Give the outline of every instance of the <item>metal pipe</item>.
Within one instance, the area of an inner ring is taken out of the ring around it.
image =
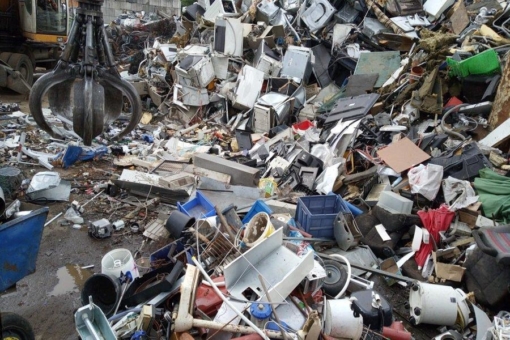
[[[288,339],[285,332],[284,328],[281,326],[281,322],[276,312],[276,309],[272,303],[269,293],[269,292],[265,284],[263,277],[259,273],[258,277],[264,292],[266,296],[268,301],[271,305],[270,306],[272,310],[272,312],[274,316],[278,326],[280,327],[282,337],[286,340]]]
[[[336,241],[331,239],[317,238],[296,237],[285,237],[284,235],[283,239],[286,240],[299,240],[307,242],[336,242]]]
[[[103,339],[103,338],[96,330],[92,322],[89,318],[87,314],[83,314],[82,316],[82,320],[83,320],[88,330],[94,338],[94,339],[99,340]]]
[[[105,191],[103,190],[97,194],[81,206],[82,208],[86,206],[89,203],[99,196],[101,194]],[[58,214],[45,224],[44,227],[45,227],[50,224],[55,220],[61,216],[62,214],[63,216],[63,212],[62,212]]]
[[[75,45],[76,43],[79,26],[76,20],[77,19],[73,20],[72,26],[70,32],[68,36],[69,37],[68,42],[63,51],[61,59],[66,62],[69,62],[73,49],[75,49]]]
[[[442,117],[441,122],[441,127],[445,133],[449,135],[457,138],[462,140],[462,141],[466,140],[466,137],[465,137],[461,134],[450,129],[445,126],[445,121],[448,116],[453,112],[461,108],[470,105],[468,104],[460,104],[456,106],[447,111]]]
[[[46,223],[45,223],[44,227],[45,227],[50,224],[55,220],[60,217],[63,213],[63,212],[60,213],[56,215],[56,216]]]
[[[101,25],[101,30],[103,38],[103,45],[105,52],[109,68],[110,67],[115,67],[115,59],[114,59],[110,44],[109,45],[108,39],[104,25]]]
[[[82,207],[84,207],[89,203],[91,202],[101,194],[105,191],[103,190],[101,190],[101,191],[89,200],[82,205]]]
[[[355,264],[351,262],[350,264],[352,268],[354,268],[362,270],[369,272],[386,277],[394,279],[399,281],[403,281],[407,282],[412,283],[416,282],[417,280],[404,276],[402,276],[390,273],[382,270]],[[337,258],[332,257],[329,255],[322,253],[317,253],[320,257],[328,259],[337,261],[343,264],[347,264],[341,260]]]
[[[1,187],[0,188],[0,217],[4,215],[6,209],[6,205],[4,193]]]
[[[233,333],[252,334],[256,333],[260,335],[257,330],[247,326],[227,324],[218,323],[218,322],[211,321],[200,319],[193,319],[193,327],[201,327],[205,328],[218,330],[220,329],[227,332]],[[266,339],[268,337],[272,339],[282,339],[282,334],[279,332],[265,329],[264,332],[268,335],[263,337]]]

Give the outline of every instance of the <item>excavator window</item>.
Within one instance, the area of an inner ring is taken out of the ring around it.
[[[67,25],[67,6],[65,0],[37,0],[37,33],[54,34],[65,34]]]

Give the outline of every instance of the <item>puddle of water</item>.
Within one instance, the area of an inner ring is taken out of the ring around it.
[[[89,277],[93,275],[91,271],[87,269],[83,269],[78,265],[69,264],[65,266],[58,269],[56,274],[59,281],[53,289],[48,295],[52,296],[56,296],[68,294],[74,292],[78,292],[83,286],[85,282]]]

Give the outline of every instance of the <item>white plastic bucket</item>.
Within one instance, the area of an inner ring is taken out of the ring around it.
[[[324,330],[325,334],[335,338],[350,339],[360,339],[363,331],[363,318],[361,315],[358,317],[354,317],[354,314],[351,308],[351,301],[347,299],[337,299],[333,300],[327,300],[326,309],[326,314]]]
[[[243,242],[249,247],[252,247],[271,235],[275,230],[275,229],[271,222],[268,214],[264,212],[260,212],[253,216],[253,217],[248,223],[244,232]]]
[[[130,251],[123,248],[118,248],[120,249],[115,249],[109,252],[102,258],[101,265],[101,272],[105,274],[120,278],[121,272],[125,274],[130,273],[133,279],[138,278],[139,276],[139,272],[133,257]]]

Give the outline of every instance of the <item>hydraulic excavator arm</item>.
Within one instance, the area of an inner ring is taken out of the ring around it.
[[[105,126],[115,120],[120,116],[123,106],[123,98],[126,97],[130,103],[131,111],[131,117],[128,124],[115,138],[120,138],[134,129],[139,122],[142,116],[140,99],[134,87],[128,82],[122,79],[115,66],[115,61],[106,34],[101,7],[104,0],[78,0],[79,5],[68,37],[68,41],[54,70],[40,77],[34,84],[30,93],[29,104],[30,110],[37,124],[45,131],[54,137],[62,137],[46,121],[42,112],[42,98],[47,93],[50,108],[55,116],[61,117],[63,121],[72,122],[72,128],[83,140],[84,145],[90,145],[94,138],[102,133]]]

